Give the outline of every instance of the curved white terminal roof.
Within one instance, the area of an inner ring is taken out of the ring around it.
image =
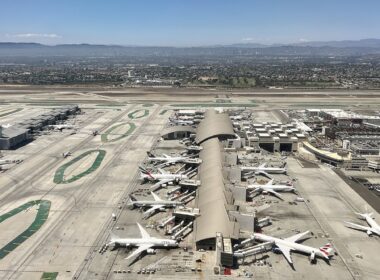
[[[232,123],[228,115],[223,113],[219,114],[214,110],[207,110],[205,113],[204,118],[197,128],[197,134],[195,140],[197,144],[200,144],[206,140],[215,137],[224,137],[235,138],[235,134],[233,128]]]

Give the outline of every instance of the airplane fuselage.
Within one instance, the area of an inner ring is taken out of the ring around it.
[[[174,240],[168,239],[152,238],[152,237],[148,239],[138,238],[123,238],[113,239],[112,242],[119,245],[119,246],[132,247],[140,246],[146,244],[153,244],[152,248],[153,247],[178,247],[178,243]]]
[[[256,172],[265,172],[269,174],[286,174],[287,172],[288,171],[284,168],[268,167],[253,167],[245,166],[247,167],[242,167],[242,171],[246,171],[247,172],[251,171]]]
[[[363,215],[363,216],[368,224],[371,228],[371,231],[376,234],[379,235],[380,235],[380,226],[378,224],[371,216],[367,215]]]
[[[179,180],[188,179],[187,175],[179,174],[153,174],[149,175],[145,174],[141,177],[143,178],[152,181],[168,179],[175,180]]]
[[[159,201],[150,200],[146,201],[132,201],[130,204],[137,207],[143,207],[157,205],[161,205],[164,207],[174,207],[178,205],[182,205],[184,203],[177,201]]]
[[[285,185],[262,185],[256,184],[258,185],[250,185],[249,184],[248,189],[260,189],[263,191],[270,190],[278,192],[290,192],[295,191],[295,188],[291,186]]]
[[[164,157],[152,157],[147,159],[149,160],[147,161],[154,162],[168,162],[166,161],[175,162],[180,162],[186,159],[187,158],[181,157],[172,157],[168,158]]]

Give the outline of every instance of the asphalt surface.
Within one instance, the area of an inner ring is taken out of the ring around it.
[[[339,170],[335,170],[335,173],[342,179],[358,194],[373,208],[379,213],[380,213],[380,197],[375,194],[370,190],[366,187],[362,185],[354,179],[354,180],[351,179],[346,176],[343,172]]]

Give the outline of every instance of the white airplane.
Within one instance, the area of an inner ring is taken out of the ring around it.
[[[369,226],[365,226],[349,222],[344,222],[347,224],[346,226],[357,230],[366,231],[366,233],[370,236],[373,234],[380,236],[380,225],[375,221],[373,217],[372,218],[373,213],[365,213],[363,214],[359,213],[355,213],[360,216],[360,219],[362,219],[366,221]]]
[[[201,146],[189,145],[191,146],[187,146],[186,149],[188,153],[194,153],[198,152],[198,153],[203,150],[203,147]]]
[[[152,237],[149,234],[138,222],[137,224],[141,234],[141,238],[121,238],[112,233],[111,234],[110,242],[107,245],[121,246],[129,248],[130,247],[137,247],[137,249],[124,259],[134,259],[138,257],[145,251],[149,254],[155,254],[155,248],[168,248],[166,249],[178,247],[178,243],[176,240],[168,239],[164,239]],[[132,261],[130,264],[134,262]]]
[[[269,174],[287,174],[287,169],[284,167],[266,167],[266,163],[264,163],[259,166],[256,167],[246,166],[241,167],[242,172],[249,173],[251,172],[255,174],[256,175],[263,175],[269,178],[271,178]]]
[[[140,178],[143,180],[154,181],[158,182],[151,186],[151,190],[155,190],[159,187],[165,184],[173,182],[178,182],[182,180],[189,179],[187,175],[185,174],[173,174],[159,168],[158,167],[158,171],[161,173],[153,174],[144,168],[140,166],[139,165],[140,173]]]
[[[174,157],[164,154],[160,157],[157,157],[152,154],[153,153],[147,152],[148,156],[148,157],[147,161],[151,162],[162,163],[158,165],[161,166],[165,166],[178,163],[193,164],[200,164],[202,160],[193,158],[187,157],[182,157],[180,156]]]
[[[264,194],[268,193],[273,195],[281,199],[282,199],[281,194],[278,192],[294,192],[297,190],[291,185],[274,185],[273,182],[274,180],[272,179],[264,185],[256,184],[248,185],[247,189],[252,191],[250,192],[251,197],[254,193],[260,194],[258,193],[264,193]]]
[[[137,207],[148,207],[150,208],[143,213],[146,216],[148,216],[154,212],[158,210],[162,210],[166,208],[175,208],[176,206],[183,205],[184,203],[180,201],[163,200],[156,194],[152,192],[151,193],[152,197],[153,196],[154,200],[137,200],[132,196],[130,196],[131,200],[128,204],[128,206]]]
[[[169,118],[170,122],[178,125],[193,125],[194,123],[194,121],[192,120],[184,120]]]
[[[333,249],[330,243],[328,243],[322,247],[316,248],[309,246],[297,243],[297,242],[305,237],[310,231],[305,231],[307,232],[300,233],[284,239],[277,238],[258,233],[254,233],[253,238],[256,240],[264,242],[273,242],[275,247],[274,251],[279,250],[284,256],[291,265],[293,263],[291,258],[290,251],[297,251],[306,254],[310,255],[310,262],[315,262],[316,257],[320,257],[328,261],[333,255]]]
[[[0,165],[12,164],[14,163],[18,164],[22,162],[22,160],[0,160]]]
[[[230,119],[234,121],[239,121],[243,119],[244,118],[240,115],[236,115],[234,116],[230,116]]]
[[[62,154],[63,158],[66,158],[72,155],[73,154],[69,151],[67,152],[63,152]]]
[[[74,127],[73,125],[63,124],[61,125],[49,125],[48,127],[52,129],[62,131],[64,129],[73,129]]]
[[[176,116],[176,119],[179,120],[192,120],[195,118],[192,116]]]

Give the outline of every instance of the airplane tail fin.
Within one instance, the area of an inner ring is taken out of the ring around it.
[[[129,197],[131,201],[137,201],[136,197],[132,194],[130,194]]]
[[[147,154],[149,158],[153,158],[156,156],[154,154],[149,151],[147,151]]]
[[[141,166],[139,166],[139,170],[142,175],[147,175],[151,178],[154,179],[154,178],[150,172],[148,170]]]
[[[328,243],[323,246],[319,248],[319,249],[325,257],[327,259],[328,259],[334,254],[334,250],[331,244],[332,243]]]
[[[139,169],[142,174],[147,174],[148,172],[144,167],[140,166],[139,165]]]

